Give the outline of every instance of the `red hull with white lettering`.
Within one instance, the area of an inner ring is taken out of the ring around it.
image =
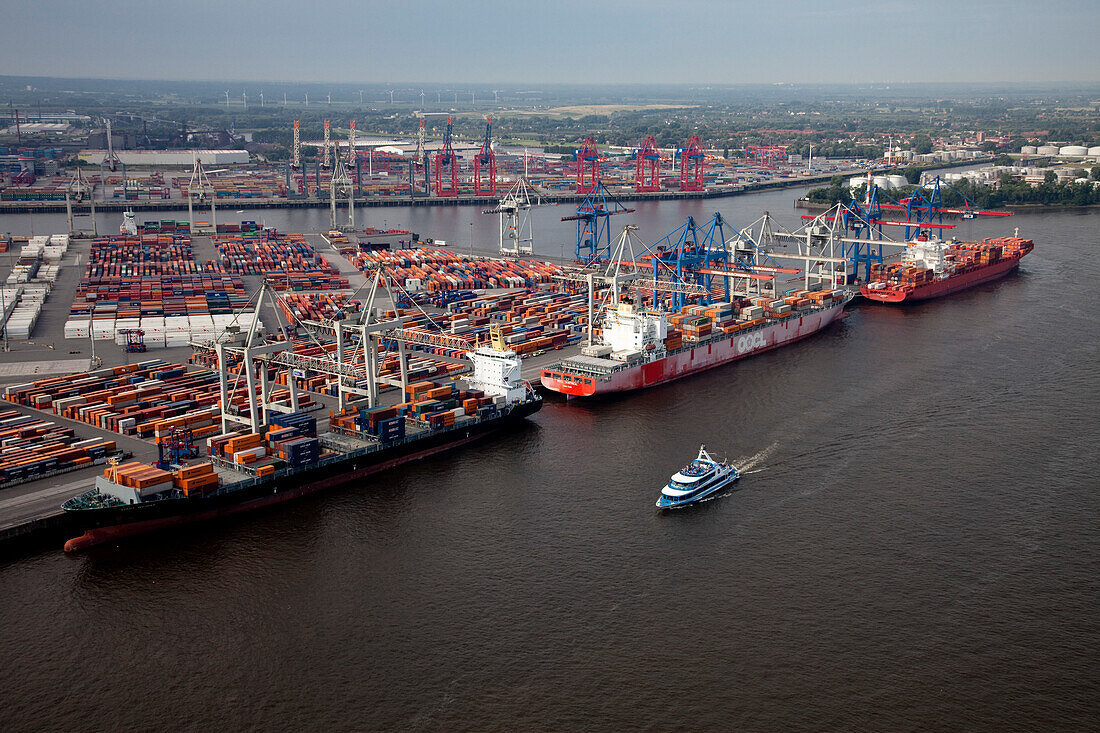
[[[633,365],[624,364],[607,374],[590,374],[576,373],[557,367],[542,369],[541,382],[546,389],[573,397],[589,397],[597,395],[641,389],[665,383],[790,344],[814,334],[838,319],[843,312],[845,301],[841,300],[829,306],[768,323],[748,331],[712,338],[693,346],[687,345],[662,358]]]

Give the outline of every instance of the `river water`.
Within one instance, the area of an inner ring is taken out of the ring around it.
[[[1100,331],[1095,320],[1099,211],[1038,214],[961,225],[964,238],[1009,234],[1016,225],[1037,244],[1017,274],[953,297],[907,308],[850,305],[850,318],[797,345],[625,398],[591,403],[551,401],[521,430],[274,510],[73,556],[49,551],[0,564],[0,716],[4,729],[353,730],[1095,730],[1100,713],[1098,433]],[[653,506],[661,486],[702,444],[731,458],[745,473],[734,491],[690,509],[659,516]],[[654,203],[631,215],[647,241],[715,208],[741,226],[767,210],[794,224],[791,190],[715,201]],[[465,209],[370,209],[366,223],[409,227],[461,246],[467,229],[478,242],[495,237],[495,221]],[[557,208],[537,214],[537,250],[551,255],[572,237]],[[324,211],[262,212],[252,216],[291,230],[326,227]],[[0,226],[25,233],[10,216]]]

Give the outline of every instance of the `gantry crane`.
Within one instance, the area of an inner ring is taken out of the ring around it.
[[[689,216],[681,226],[652,245],[651,252],[646,258],[651,260],[654,281],[664,272],[669,273],[676,282],[694,282],[710,294],[714,277],[735,274],[728,270],[729,254],[725,244],[725,222],[720,213],[715,212],[701,237],[693,216]],[[684,293],[673,293],[672,308],[677,310],[684,305]],[[723,277],[724,299],[729,301],[730,293],[729,276]],[[653,305],[657,305],[658,292],[653,292]]]
[[[958,215],[961,219],[970,220],[980,216],[990,216],[1005,217],[1013,215],[1013,212],[998,212],[982,210],[970,199],[944,181],[937,175],[932,181],[919,188],[910,196],[892,204],[879,204],[882,209],[898,211],[905,211],[907,221],[916,223],[912,231],[907,226],[905,236],[907,240],[916,234],[923,227],[929,227],[931,223],[943,224],[943,214]],[[942,188],[946,188],[960,198],[963,203],[961,208],[944,208],[943,203]]]
[[[112,123],[110,118],[104,118],[105,126],[106,147],[107,147],[103,161],[101,163],[101,167],[107,166],[114,173],[121,162],[113,147]]]
[[[680,191],[702,191],[704,187],[702,176],[705,157],[698,136],[690,136],[687,147],[679,151],[681,172],[680,179]]]
[[[89,235],[98,236],[93,196],[93,187],[84,177],[81,169],[77,167],[74,176],[68,184],[65,191],[66,210],[69,232],[71,237],[79,237]],[[91,230],[81,230],[76,227],[74,216],[89,216],[91,223]],[[73,213],[73,203],[81,203],[86,200],[90,210],[87,214]]]
[[[336,162],[330,182],[329,193],[331,211],[330,218],[330,226],[332,230],[350,231],[354,230],[355,192],[353,183],[346,170],[343,160],[340,156],[336,156]],[[348,212],[346,226],[339,226],[337,222],[337,197],[344,197],[347,201]]]
[[[210,231],[217,232],[216,211],[216,192],[205,171],[197,154],[193,156],[194,164],[192,174],[188,186],[188,205],[190,229],[191,234],[201,233],[200,228],[204,232]],[[208,228],[197,227],[195,222],[193,205],[196,198],[201,201],[209,199],[211,214],[211,220]]]
[[[882,245],[893,243],[892,239],[883,236],[883,226],[904,227],[907,241],[910,237],[910,231],[929,230],[949,230],[957,225],[939,222],[883,219],[882,209],[896,210],[902,208],[901,204],[882,204],[879,197],[888,197],[872,180],[869,172],[862,202],[854,198],[849,203],[840,203],[821,215],[802,215],[803,220],[816,220],[822,236],[827,236],[840,243],[842,255],[852,264],[845,283],[859,279],[862,267],[864,280],[869,280],[872,265],[884,262]],[[939,207],[927,207],[932,211]]]
[[[491,141],[492,115],[487,117],[485,133],[481,148],[474,158],[474,191],[477,196],[496,196],[496,160]]]
[[[423,196],[431,195],[431,177],[428,152],[425,147],[425,115],[418,110],[413,113],[418,119],[417,146],[414,158],[409,165],[409,175],[410,195],[414,197],[420,193],[417,181],[416,169],[420,167],[423,177]]]
[[[611,247],[611,236],[607,218],[613,215],[634,212],[634,209],[625,207],[607,191],[603,184],[597,182],[594,188],[578,207],[576,215],[562,217],[561,221],[577,221],[577,235],[575,253],[576,260],[584,265],[603,262],[609,258]]]
[[[300,131],[300,120],[295,120],[293,124],[293,139],[292,156],[290,164],[291,168],[298,170],[301,166],[301,154]]]
[[[567,272],[553,276],[557,280],[587,285],[587,338],[589,346],[593,343],[595,326],[605,313],[608,306],[619,304],[621,293],[634,291],[639,298],[638,291],[686,294],[695,297],[709,296],[708,291],[698,284],[668,277],[666,272],[652,278],[648,271],[650,264],[638,261],[633,244],[637,243],[643,252],[650,248],[637,236],[637,226],[625,225],[613,248],[611,257],[602,270],[591,267],[583,271]],[[597,289],[602,289],[603,293],[597,304]]]
[[[496,208],[483,211],[482,214],[499,214],[499,254],[505,257],[516,257],[533,253],[533,240],[530,216],[531,202],[525,179],[521,176],[506,196],[501,200]]]
[[[589,194],[594,192],[600,185],[599,155],[595,139],[591,137],[586,137],[581,148],[576,152],[576,194]]]
[[[635,184],[636,192],[640,193],[651,192],[656,192],[660,191],[659,168],[660,154],[656,145],[656,139],[652,136],[647,136],[644,141],[641,148],[636,151],[636,165]]]
[[[331,140],[330,121],[326,119],[323,123],[323,157],[321,165],[322,168],[327,169],[331,167]]]
[[[453,116],[447,116],[446,130],[442,149],[434,157],[434,167],[435,195],[441,197],[456,197],[458,192],[458,159],[453,149],[451,140],[453,129]]]
[[[356,119],[351,119],[349,124],[348,149],[345,161],[345,167],[354,168],[357,166],[356,135]]]
[[[786,162],[788,158],[787,146],[745,146],[745,162],[752,163],[765,168],[776,168],[778,163]]]

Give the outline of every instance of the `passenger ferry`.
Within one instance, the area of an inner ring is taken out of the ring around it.
[[[670,481],[662,490],[661,495],[656,504],[657,508],[665,509],[681,507],[701,500],[711,495],[739,478],[738,470],[725,461],[716,461],[701,445],[698,457],[671,477]]]

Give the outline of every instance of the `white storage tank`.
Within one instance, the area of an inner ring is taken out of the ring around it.
[[[1051,156],[1059,154],[1059,149],[1057,146],[1049,145],[1044,145],[1037,148],[1037,154],[1042,155],[1051,155]]]
[[[891,184],[891,188],[900,188],[908,185],[908,179],[903,175],[893,174],[895,175],[888,175],[887,178]]]
[[[1026,145],[1021,147],[1020,153],[1023,155],[1033,155],[1037,154],[1038,150],[1037,146]]]
[[[866,176],[856,177],[850,178],[848,183],[848,187],[854,189],[864,185],[867,181]]]
[[[1077,145],[1068,145],[1060,148],[1058,153],[1060,156],[1075,157],[1083,157],[1088,154],[1088,150],[1086,147]]]
[[[1088,148],[1087,155],[1091,157],[1100,157],[1100,146],[1095,146]]]

